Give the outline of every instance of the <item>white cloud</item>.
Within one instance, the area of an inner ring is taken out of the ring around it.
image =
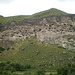
[[[0,0],[0,3],[4,4],[8,4],[12,2],[13,1],[15,0]]]
[[[30,15],[34,13],[38,12],[52,8],[56,8],[64,11],[70,13],[75,13],[74,7],[75,1],[73,0],[69,1],[71,0],[67,1],[69,0],[64,0],[62,3],[62,0],[58,1],[60,0],[13,0],[11,3],[7,4],[0,3],[0,15],[7,16],[20,15]]]
[[[75,0],[57,0],[60,1],[75,1]]]

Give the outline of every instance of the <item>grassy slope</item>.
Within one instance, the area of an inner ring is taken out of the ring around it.
[[[66,15],[68,14],[60,10],[53,8],[51,9],[37,13],[32,15],[31,17],[34,18],[41,18],[51,16],[57,16]]]
[[[24,64],[30,64],[36,66],[36,67],[40,64],[46,64],[48,69],[49,68],[51,67],[52,70],[53,65],[56,66],[57,64],[57,66],[61,65],[59,66],[69,63],[73,62],[72,63],[74,62],[75,64],[75,61],[71,60],[68,60],[68,58],[70,58],[75,57],[75,54],[73,52],[69,52],[68,50],[61,48],[60,48],[55,45],[49,45],[43,44],[37,41],[36,40],[36,39],[32,37],[33,38],[28,39],[24,41],[19,41],[13,45],[14,50],[8,50],[10,51],[5,50],[0,56],[0,60],[3,61],[7,61],[18,62]],[[66,53],[67,54],[63,54],[64,50]],[[37,54],[36,56],[37,52],[39,52],[38,56]],[[24,48],[24,50],[21,49]]]
[[[28,16],[13,16],[11,17],[0,17],[0,23],[5,24],[9,23],[14,22],[18,23],[24,20],[24,19],[30,17]]]
[[[67,15],[68,14],[64,12],[53,8],[51,9],[37,13],[29,16],[23,16],[25,15],[20,16],[16,16],[8,17],[4,17],[0,16],[0,23],[4,24],[8,23],[12,23],[10,22],[14,21],[19,24],[21,22],[26,18],[30,19],[35,18],[41,18],[54,15],[59,16],[63,15]]]

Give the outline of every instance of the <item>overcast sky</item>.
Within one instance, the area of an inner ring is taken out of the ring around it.
[[[23,15],[31,15],[38,12],[50,9],[51,8],[55,8],[59,9],[68,13],[75,14],[75,0],[0,0],[0,15],[2,15],[6,17],[7,16]]]

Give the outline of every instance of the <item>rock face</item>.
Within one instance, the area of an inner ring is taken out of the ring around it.
[[[36,39],[47,44],[56,44],[63,47],[68,49],[69,50],[75,51],[75,15],[69,15],[65,16],[52,16],[39,19],[26,19],[21,23],[23,24],[17,25],[17,24],[13,22],[10,24],[8,25],[10,26],[6,25],[3,27],[8,29],[0,33],[0,40],[12,40],[12,41],[20,39],[23,40],[30,37],[31,36],[35,36],[38,38]]]

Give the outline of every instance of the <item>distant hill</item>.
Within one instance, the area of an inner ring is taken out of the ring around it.
[[[12,23],[10,22],[15,21],[17,23],[21,22],[25,19],[27,18],[28,19],[37,18],[41,18],[51,16],[55,15],[54,16],[69,15],[67,14],[69,13],[66,13],[60,10],[53,8],[51,9],[37,13],[36,13],[32,15],[22,15],[16,16],[6,17],[0,16],[0,23],[3,24]]]
[[[32,18],[41,18],[51,16],[59,16],[64,15],[68,15],[68,13],[62,11],[54,8],[51,9],[37,13],[32,15]]]

